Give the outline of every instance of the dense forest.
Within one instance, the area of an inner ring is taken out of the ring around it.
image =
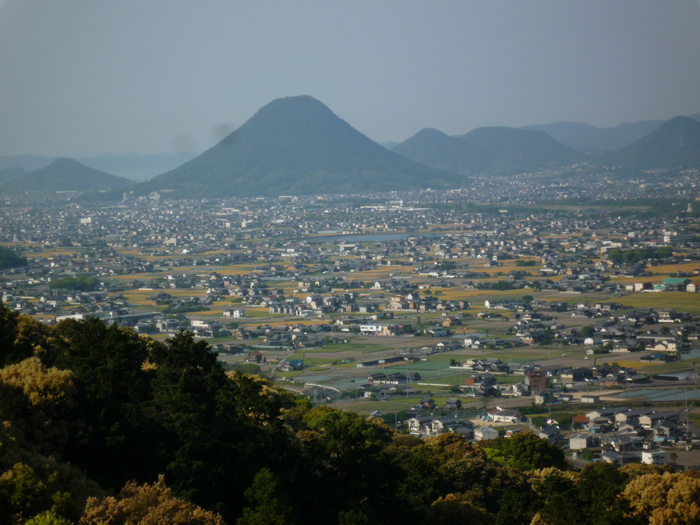
[[[575,472],[561,450],[529,433],[474,444],[448,433],[424,440],[398,433],[379,420],[325,406],[312,407],[309,401],[279,389],[259,376],[224,371],[207,345],[183,332],[163,343],[95,319],[83,321],[66,320],[51,328],[0,306],[0,523],[115,525],[142,523],[271,525],[278,524],[494,524],[688,524],[700,522],[700,474],[676,474],[652,466],[632,465],[619,470],[609,464],[595,463]]]

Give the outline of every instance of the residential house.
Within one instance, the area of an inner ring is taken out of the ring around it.
[[[551,442],[555,442],[560,438],[561,434],[559,429],[555,426],[546,427],[539,431],[537,435],[542,439],[545,439]]]

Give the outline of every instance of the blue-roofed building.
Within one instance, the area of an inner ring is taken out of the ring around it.
[[[304,369],[303,368],[303,360],[299,359],[291,359],[286,361],[279,366],[280,370],[284,372],[290,372]]]

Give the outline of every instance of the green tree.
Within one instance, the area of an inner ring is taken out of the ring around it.
[[[384,422],[376,418],[367,420],[362,415],[320,406],[309,411],[303,418],[307,429],[298,433],[309,457],[313,459],[314,465],[322,474],[323,492],[337,502],[335,507],[327,508],[327,517],[320,517],[319,522],[333,523],[341,510],[362,512],[371,520],[382,522],[395,520],[388,513],[396,496],[395,483],[399,475],[396,467],[383,450],[390,444],[395,433]]]
[[[496,521],[496,525],[514,525],[529,524],[539,508],[540,500],[531,490],[508,490],[499,501],[499,509]]]
[[[27,265],[27,258],[22,256],[18,256],[14,251],[6,247],[0,246],[0,269],[21,267]]]
[[[52,512],[67,512],[70,500],[70,494],[59,492],[56,475],[44,480],[32,467],[22,463],[17,463],[9,470],[0,475],[0,523],[10,523],[16,520],[26,519],[48,509]]]
[[[255,506],[244,508],[242,517],[237,520],[237,525],[291,525],[292,508],[288,501],[277,490],[278,483],[276,477],[265,467],[255,476],[252,486],[245,491],[246,498]]]
[[[57,515],[53,512],[49,511],[46,511],[42,513],[25,522],[25,525],[72,525],[72,522],[62,517]]]
[[[98,281],[95,277],[81,276],[74,278],[64,278],[54,280],[49,283],[49,289],[56,289],[78,291],[94,291],[98,284]]]
[[[367,518],[363,513],[356,511],[346,511],[348,512],[340,511],[338,519],[338,525],[369,525],[369,522]]]
[[[157,455],[154,446],[157,439],[157,428],[144,412],[144,408],[151,398],[151,380],[154,373],[145,366],[153,349],[164,345],[141,337],[131,330],[120,328],[115,324],[109,326],[97,319],[91,318],[85,321],[65,320],[54,329],[54,346],[47,354],[46,360],[58,368],[71,370],[78,390],[77,418],[84,423],[82,440],[72,440],[66,451],[67,458],[85,469],[93,478],[107,487],[117,489],[122,486],[131,478],[154,478],[158,474]]]
[[[500,450],[505,456],[513,459],[513,464],[519,468],[526,470],[548,468],[552,467],[560,469],[566,469],[565,457],[563,451],[558,447],[532,433],[526,432],[522,432],[517,434],[510,438],[506,439],[500,437],[490,441],[482,442],[484,447],[492,448]]]
[[[619,501],[618,496],[624,488],[628,477],[613,465],[608,463],[590,463],[582,469],[576,488],[576,495],[580,507],[584,509],[591,525],[621,524],[625,522],[625,506]]]
[[[594,329],[590,326],[583,326],[580,331],[581,336],[586,337],[591,337],[594,333]]]
[[[46,326],[27,315],[21,315],[8,309],[0,301],[0,366],[4,366],[18,363],[36,354],[43,354],[48,347],[47,341],[50,331]]]

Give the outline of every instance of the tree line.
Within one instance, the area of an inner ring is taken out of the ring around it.
[[[537,524],[696,523],[699,518],[700,480],[697,474],[674,474],[652,466],[634,465],[620,469],[595,462],[576,472],[559,448],[529,433],[472,444],[459,435],[448,433],[425,439],[399,434],[381,420],[325,406],[312,407],[309,401],[280,389],[259,376],[224,371],[208,345],[183,332],[163,342],[96,319],[63,321],[52,328],[0,306],[0,523],[42,525],[155,523],[237,525],[322,523],[343,525],[398,524]]]
[[[609,259],[618,264],[624,264],[628,265],[635,264],[642,261],[652,259],[663,259],[672,257],[673,253],[672,247],[665,247],[653,248],[641,248],[626,250],[614,249],[609,251],[608,254]]]
[[[26,266],[28,262],[26,257],[18,255],[12,250],[6,247],[0,246],[0,269],[20,267]]]

